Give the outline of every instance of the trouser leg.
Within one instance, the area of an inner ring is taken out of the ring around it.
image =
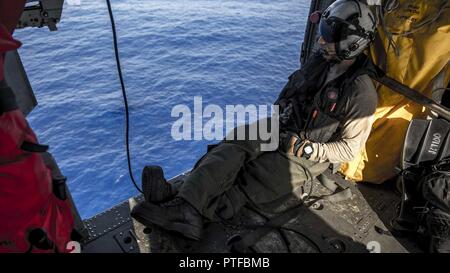
[[[213,216],[206,212],[209,210],[206,205],[214,203],[213,200],[218,198],[221,194],[230,188],[233,184],[240,169],[245,161],[246,153],[240,146],[230,143],[222,143],[205,156],[194,170],[185,178],[178,195],[192,205],[201,213],[206,217],[211,219]]]
[[[304,185],[305,181],[310,181],[323,172],[328,168],[329,163],[318,163],[286,154],[280,151],[265,153],[256,160],[248,163],[245,167],[245,172],[243,172],[239,178],[239,183],[241,188],[252,202],[258,205],[271,203],[284,196],[292,195],[299,187]]]
[[[261,205],[271,207],[280,200],[292,196],[295,191],[307,181],[312,179],[327,169],[328,164],[318,163],[289,156],[280,152],[269,152],[261,155],[255,159],[246,163],[241,167],[241,171],[217,183],[212,178],[209,182],[203,177],[199,177],[183,188],[181,196],[196,207],[205,217],[212,219],[217,211],[223,218],[231,218],[245,203],[249,201],[257,205]],[[217,173],[217,165],[210,165],[204,164],[205,171],[213,175],[222,176],[224,169],[219,169],[221,173]],[[221,152],[227,153],[225,148]],[[193,175],[188,178],[193,180]]]
[[[291,193],[306,180],[313,178],[327,169],[329,163],[318,163],[288,155],[279,151],[265,152],[261,151],[261,144],[269,142],[258,139],[256,140],[244,140],[224,141],[201,159],[191,173],[186,177],[178,195],[192,205],[207,218],[212,219],[216,210],[223,198],[227,198],[227,195],[231,195],[233,199],[247,197],[253,202],[258,204],[269,203],[283,196]]]
[[[261,144],[268,143],[272,140],[263,140],[258,134],[255,140],[250,140],[250,128],[255,128],[253,124],[236,128],[232,134],[236,135],[233,140],[228,139],[223,141],[216,147],[202,158],[188,176],[184,179],[184,183],[180,188],[178,195],[187,201],[206,217],[212,219],[214,209],[221,195],[232,187],[240,171],[245,163],[256,159],[264,153],[261,149]],[[236,140],[238,132],[241,128],[245,128],[245,140]],[[271,131],[270,122],[268,122],[268,131]],[[260,125],[260,120],[256,124]]]
[[[233,217],[248,201],[264,210],[277,210],[279,205],[283,204],[288,199],[301,197],[296,192],[307,181],[311,180],[327,169],[328,164],[317,163],[287,155],[277,151],[264,153],[257,158],[244,164],[236,179],[229,181],[229,188],[221,194],[208,201],[207,205],[203,209],[203,214],[208,216],[211,219],[216,214],[223,218],[228,219]]]

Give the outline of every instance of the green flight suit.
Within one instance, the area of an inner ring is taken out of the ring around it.
[[[195,207],[206,218],[213,219],[215,211],[223,206],[233,206],[233,208],[225,208],[237,212],[248,199],[256,204],[265,204],[275,201],[279,198],[290,194],[307,180],[316,177],[329,167],[329,163],[319,163],[289,155],[279,149],[271,152],[262,152],[260,148],[262,143],[268,143],[259,139],[257,140],[224,140],[204,156],[196,165],[192,171],[185,179],[177,194]],[[246,133],[249,126],[247,125]]]

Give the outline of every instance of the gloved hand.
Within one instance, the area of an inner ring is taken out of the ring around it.
[[[285,153],[289,155],[293,155],[299,158],[301,158],[303,154],[303,150],[304,146],[308,143],[310,143],[310,141],[306,139],[303,139],[296,134],[288,132],[290,133],[280,134],[280,137],[282,142],[280,146]]]

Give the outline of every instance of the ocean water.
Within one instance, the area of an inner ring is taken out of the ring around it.
[[[299,65],[300,46],[303,39],[310,0],[158,0],[154,1],[112,0],[118,34],[120,53],[128,96],[131,116],[130,139],[132,162],[135,177],[139,183],[142,168],[146,165],[155,164],[163,166],[167,178],[172,177],[191,168],[198,158],[206,152],[206,145],[217,141],[175,141],[171,136],[171,127],[176,118],[170,117],[174,105],[183,104],[193,107],[193,96],[202,96],[204,105],[215,104],[220,106],[242,104],[271,105],[291,74]],[[136,194],[128,174],[124,136],[124,109],[114,56],[111,28],[106,3],[101,0],[82,0],[79,6],[65,5],[58,31],[52,32],[45,28],[17,30],[14,36],[25,44],[19,51],[39,104],[27,118],[42,144],[48,144],[68,182],[69,187],[82,217],[88,218]]]

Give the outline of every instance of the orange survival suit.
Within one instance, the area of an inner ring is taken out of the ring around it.
[[[25,5],[25,0],[0,0],[0,253],[9,252],[67,252],[66,246],[69,241],[73,228],[73,219],[68,201],[62,196],[55,195],[54,182],[50,168],[44,162],[42,154],[48,147],[39,144],[33,131],[29,126],[24,116],[18,107],[13,92],[4,78],[4,60],[6,52],[20,47],[21,43],[13,38],[12,34],[23,10]]]

